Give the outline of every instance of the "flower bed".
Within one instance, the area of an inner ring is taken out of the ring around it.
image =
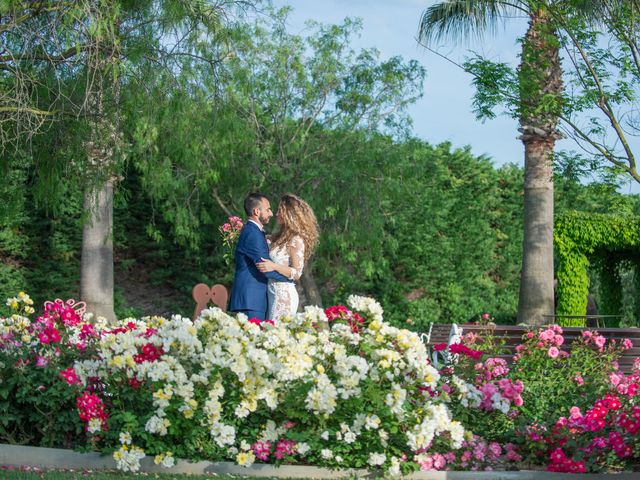
[[[604,346],[595,334],[583,341],[583,349],[573,347],[571,355],[562,353],[561,330],[530,332],[512,369],[492,355],[499,345],[469,337],[465,343],[450,347],[459,361],[438,371],[429,362],[426,348],[415,333],[386,324],[380,304],[369,298],[350,296],[346,307],[312,308],[276,323],[251,321],[242,315],[229,315],[216,308],[204,310],[195,322],[180,316],[121,320],[115,326],[77,312],[72,302],[51,302],[34,322],[28,317],[32,302],[23,294],[7,303],[14,313],[1,319],[1,361],[0,408],[7,412],[11,401],[17,405],[15,416],[3,420],[2,441],[111,451],[120,469],[135,472],[143,455],[154,455],[157,463],[170,469],[176,458],[228,460],[247,466],[257,462],[277,464],[304,464],[340,468],[381,468],[392,475],[417,470],[516,468],[524,461],[536,461],[543,454],[549,470],[576,471],[633,468],[638,452],[637,375],[622,377],[615,372],[615,356],[625,345]],[[554,382],[579,370],[583,383],[569,382],[576,396],[540,404],[538,396],[545,387],[538,377],[547,367],[557,372]],[[616,389],[619,404],[612,400],[611,387]]]

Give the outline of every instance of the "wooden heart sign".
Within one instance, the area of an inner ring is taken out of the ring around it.
[[[193,318],[195,320],[203,309],[205,309],[210,301],[215,305],[224,311],[226,311],[228,296],[228,292],[225,286],[218,284],[215,285],[210,288],[207,284],[201,283],[193,287],[192,296],[196,304]]]
[[[45,311],[52,310],[56,305],[63,308],[70,307],[74,309],[78,315],[82,318],[82,317],[86,311],[86,303],[82,301],[77,302],[73,299],[68,299],[66,302],[60,299],[56,299],[53,301],[44,301],[44,307]]]

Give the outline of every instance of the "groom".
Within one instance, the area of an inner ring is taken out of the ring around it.
[[[278,281],[291,281],[277,272],[260,273],[255,266],[264,258],[269,258],[269,250],[264,231],[264,226],[269,222],[273,215],[268,199],[264,195],[257,193],[251,193],[245,198],[244,207],[248,220],[241,232],[235,251],[235,277],[230,300],[229,310],[235,312],[242,312],[249,318],[266,319],[268,309],[267,288],[268,278]]]

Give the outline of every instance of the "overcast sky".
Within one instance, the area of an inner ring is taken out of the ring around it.
[[[472,99],[474,91],[470,76],[455,65],[418,45],[416,40],[419,20],[422,12],[437,1],[427,0],[273,0],[277,7],[288,5],[294,9],[289,18],[289,28],[292,33],[304,34],[306,21],[311,19],[324,23],[341,23],[345,17],[360,17],[363,21],[362,36],[354,41],[354,48],[376,47],[384,59],[400,54],[405,60],[414,59],[419,61],[427,71],[423,97],[409,109],[415,135],[433,144],[449,141],[456,147],[470,145],[475,155],[488,155],[497,166],[509,163],[523,165],[523,145],[517,138],[517,122],[503,115],[483,123],[475,119],[472,110]],[[434,47],[437,51],[456,62],[461,63],[473,50],[492,60],[517,64],[519,47],[517,40],[527,29],[527,18],[513,18],[495,35],[487,34],[482,41],[458,46],[445,44]],[[570,141],[565,140],[559,143],[560,148],[575,149]],[[632,192],[639,193],[640,189],[634,181]],[[628,185],[620,191],[630,192]]]

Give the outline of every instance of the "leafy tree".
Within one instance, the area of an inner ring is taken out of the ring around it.
[[[420,25],[420,37],[424,42],[447,37],[457,38],[479,34],[488,29],[494,29],[498,21],[509,18],[512,13],[526,15],[529,19],[528,29],[522,40],[521,62],[515,74],[503,65],[483,61],[467,63],[467,69],[475,74],[475,82],[479,89],[476,106],[481,116],[492,116],[491,108],[486,108],[498,99],[508,98],[514,114],[519,119],[521,136],[525,149],[524,240],[518,316],[518,321],[538,324],[545,323],[545,315],[553,314],[553,189],[552,160],[555,143],[559,136],[558,125],[563,105],[563,89],[560,56],[561,43],[557,24],[554,20],[554,12],[559,8],[568,8],[572,11],[592,11],[597,2],[550,0],[447,0],[428,8],[423,14]]]
[[[143,76],[143,71],[160,66],[179,72],[181,59],[192,58],[193,46],[221,24],[221,15],[233,7],[234,1],[228,4],[183,0],[128,2],[114,2],[85,0],[80,2],[3,2],[5,24],[1,32],[7,41],[7,54],[2,57],[4,80],[0,94],[8,99],[12,95],[17,99],[0,112],[13,115],[3,120],[3,145],[13,137],[5,132],[20,131],[20,119],[27,118],[30,134],[39,131],[33,120],[58,114],[81,115],[85,122],[76,122],[75,153],[82,151],[84,159],[73,158],[78,176],[84,187],[84,213],[81,273],[81,295],[91,311],[113,319],[113,268],[112,221],[113,193],[125,155],[121,126],[121,97],[123,89]],[[44,91],[44,106],[36,108],[29,104],[39,99],[37,89]],[[46,178],[46,183],[55,182],[59,179]],[[61,147],[69,150],[70,143]]]
[[[420,95],[424,71],[415,61],[405,62],[396,57],[381,62],[376,50],[353,51],[350,47],[351,38],[362,25],[348,19],[342,25],[324,26],[312,24],[314,31],[306,38],[288,33],[285,28],[287,10],[273,12],[271,18],[259,18],[250,26],[241,25],[219,34],[225,38],[225,50],[212,51],[206,45],[200,55],[216,55],[223,58],[214,76],[206,76],[185,95],[164,96],[150,116],[136,128],[137,160],[144,182],[161,208],[165,219],[175,225],[176,236],[195,248],[202,239],[202,227],[213,224],[207,231],[212,232],[221,219],[211,220],[210,211],[240,214],[242,201],[249,191],[260,190],[274,198],[288,190],[300,194],[319,210],[324,205],[331,211],[352,210],[359,197],[368,197],[353,182],[339,181],[343,188],[338,196],[334,196],[335,188],[326,183],[337,180],[327,172],[348,170],[353,176],[362,167],[362,176],[375,175],[375,166],[365,160],[356,167],[353,148],[360,148],[360,141],[381,127],[401,133],[407,124],[405,107]],[[307,263],[302,283],[308,302],[321,303],[320,293]],[[326,233],[333,216],[319,212]]]

